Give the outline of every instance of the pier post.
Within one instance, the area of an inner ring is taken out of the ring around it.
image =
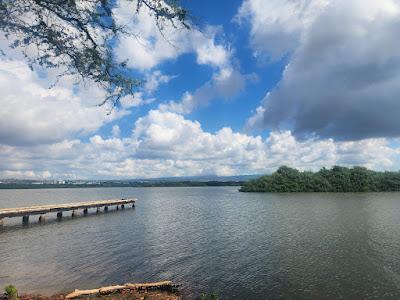
[[[73,210],[71,216],[72,218],[75,217],[75,210]]]
[[[27,224],[29,221],[29,215],[26,215],[22,217],[22,222],[23,224]]]
[[[125,205],[123,203],[121,206],[122,211],[125,207]]]
[[[87,215],[88,213],[88,209],[87,208],[83,210],[84,215]]]
[[[105,206],[104,208],[104,212],[108,212],[108,206]]]
[[[62,211],[61,211],[57,213],[57,218],[60,219],[62,218]]]
[[[96,213],[98,214],[100,212],[100,208],[98,207],[97,206]]]
[[[39,223],[41,223],[45,222],[45,216],[44,215],[40,215],[39,217],[39,221],[38,219]]]

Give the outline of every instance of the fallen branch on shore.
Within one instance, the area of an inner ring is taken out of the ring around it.
[[[155,289],[164,290],[171,290],[179,286],[174,284],[170,281],[160,281],[162,282],[148,283],[127,283],[123,285],[119,285],[103,287],[95,289],[85,290],[75,290],[71,293],[65,296],[65,299],[71,299],[78,298],[84,296],[88,296],[103,295],[121,291],[124,290],[157,290]]]

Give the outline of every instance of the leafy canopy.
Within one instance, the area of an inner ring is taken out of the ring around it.
[[[241,187],[240,191],[245,192],[368,192],[391,191],[400,191],[400,172],[377,172],[361,167],[346,168],[346,167],[335,166],[330,169],[323,168],[319,171],[314,173],[309,171],[301,172],[295,169],[285,166],[281,166],[274,174],[264,176],[258,179],[247,182]]]
[[[132,95],[137,87],[141,84],[140,80],[129,75],[126,62],[117,62],[112,51],[112,47],[119,35],[131,35],[126,26],[117,26],[112,10],[116,1],[106,0],[0,0],[0,29],[8,40],[10,47],[21,49],[31,68],[38,66],[49,68],[59,68],[63,70],[59,77],[66,75],[72,75],[79,81],[90,81],[96,83],[108,93],[104,102],[111,101],[115,106],[123,96]],[[126,0],[136,2],[136,11],[132,11],[132,19],[143,7],[153,16],[159,30],[162,31],[167,22],[174,27],[181,26],[189,29],[187,11],[179,5],[179,0]],[[6,53],[0,49],[2,54]]]

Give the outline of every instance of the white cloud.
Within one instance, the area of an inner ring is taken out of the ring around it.
[[[120,127],[118,125],[114,125],[112,128],[111,132],[113,137],[119,137],[120,135]]]
[[[160,70],[156,70],[152,72],[147,74],[146,75],[144,87],[147,93],[151,94],[155,91],[156,91],[160,84],[165,84],[169,82],[171,80],[177,77],[175,74],[175,76],[167,75],[163,74]]]
[[[270,172],[283,164],[305,169],[315,169],[336,164],[347,165],[362,165],[376,169],[398,169],[400,165],[399,157],[400,148],[392,147],[387,139],[369,139],[356,142],[336,142],[331,139],[298,141],[289,131],[273,132],[264,140],[260,137],[237,133],[226,127],[214,133],[204,131],[199,122],[189,120],[176,113],[153,110],[147,115],[137,120],[131,137],[121,138],[116,136],[107,139],[97,135],[92,136],[87,143],[77,140],[67,140],[50,145],[24,146],[0,146],[0,177],[42,177],[44,173],[54,178],[134,178],[172,176],[207,175],[213,174],[222,175],[253,174]]]
[[[101,102],[105,94],[94,87],[80,88],[75,93],[73,83],[66,78],[56,87],[49,89],[50,81],[49,77],[41,78],[25,64],[19,61],[7,60],[0,60],[0,89],[2,95],[0,99],[0,144],[25,144],[50,143],[62,140],[76,134],[88,134],[97,130],[106,123],[116,119],[128,111],[119,110],[113,110],[111,114],[107,114],[111,109],[108,104],[99,107],[97,104]]]
[[[197,62],[200,64],[207,64],[213,66],[221,66],[227,63],[230,58],[230,51],[226,46],[216,43],[216,36],[221,33],[221,28],[216,26],[207,26],[201,31],[195,29],[177,28],[166,22],[161,33],[157,26],[152,14],[144,6],[134,17],[132,13],[136,8],[136,1],[119,0],[117,6],[113,11],[114,17],[118,25],[126,26],[133,35],[128,36],[126,35],[120,37],[118,45],[116,49],[116,55],[120,61],[128,61],[128,65],[132,68],[144,71],[151,69],[159,65],[166,60],[172,60],[185,53],[193,52],[197,54]]]
[[[252,81],[255,77],[255,74],[244,75],[232,68],[228,67],[219,70],[219,72],[215,73],[211,80],[207,82],[192,93],[188,92],[184,93],[180,101],[170,101],[165,104],[160,104],[159,108],[164,111],[168,111],[186,114],[190,113],[195,109],[202,106],[207,106],[213,100],[217,98],[228,100],[233,98],[245,90],[246,85],[248,81]]]
[[[135,1],[126,1],[122,0],[117,2],[117,6],[113,10],[113,14],[117,25],[127,27],[136,36],[121,36],[116,52],[117,57],[122,61],[128,60],[129,66],[138,69],[143,70],[151,68],[157,65],[163,60],[176,57],[180,54],[172,47],[166,41],[157,31],[153,17],[143,10],[133,18],[132,12],[136,11],[136,5]]]
[[[123,109],[129,109],[133,107],[138,107],[140,106],[149,104],[155,101],[155,99],[154,98],[150,98],[144,99],[143,96],[144,98],[143,92],[136,92],[132,95],[129,95],[125,96],[120,99],[120,104]]]
[[[332,0],[322,9],[310,9],[310,7],[319,7],[322,1],[307,1],[284,1],[279,9],[283,9],[289,4],[295,11],[289,19],[305,15],[307,20],[306,25],[295,26],[298,38],[292,41],[290,61],[283,74],[281,82],[266,95],[256,113],[248,120],[248,127],[259,127],[274,130],[283,130],[290,129],[297,137],[306,138],[313,136],[324,138],[332,137],[338,140],[353,140],[384,137],[400,137],[400,119],[398,115],[400,104],[398,97],[400,89],[400,45],[398,37],[400,30],[400,2],[392,0],[375,1],[371,0]],[[276,35],[280,35],[282,28],[270,27],[270,18],[263,19],[255,13],[242,16],[250,18],[250,22],[261,28],[267,28]],[[269,47],[268,39],[263,32],[251,31],[252,38],[262,41]],[[260,51],[269,56],[271,50],[253,45],[255,51]],[[244,6],[261,4],[256,0],[246,0]],[[304,3],[302,7],[296,5]],[[305,13],[302,8],[307,8]]]
[[[276,60],[293,51],[297,46],[301,37],[302,32],[312,23],[314,19],[328,4],[330,0],[271,0],[267,1],[263,0],[244,0],[237,14],[234,19],[240,24],[249,21],[251,28],[250,37],[255,56],[266,56],[273,60]]]
[[[197,63],[202,64],[209,65],[220,68],[230,64],[231,56],[231,50],[226,46],[216,44],[215,40],[218,33],[222,32],[222,28],[216,27],[208,26],[205,31],[206,35],[198,32],[195,33],[192,38],[193,48],[197,54]]]

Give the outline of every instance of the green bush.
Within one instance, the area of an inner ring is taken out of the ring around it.
[[[218,295],[213,293],[209,294],[205,293],[202,293],[200,297],[200,300],[206,300],[210,299],[213,300],[217,300],[219,299]]]
[[[16,288],[12,285],[9,285],[4,288],[5,292],[7,295],[8,299],[14,300],[18,299],[18,292]]]

